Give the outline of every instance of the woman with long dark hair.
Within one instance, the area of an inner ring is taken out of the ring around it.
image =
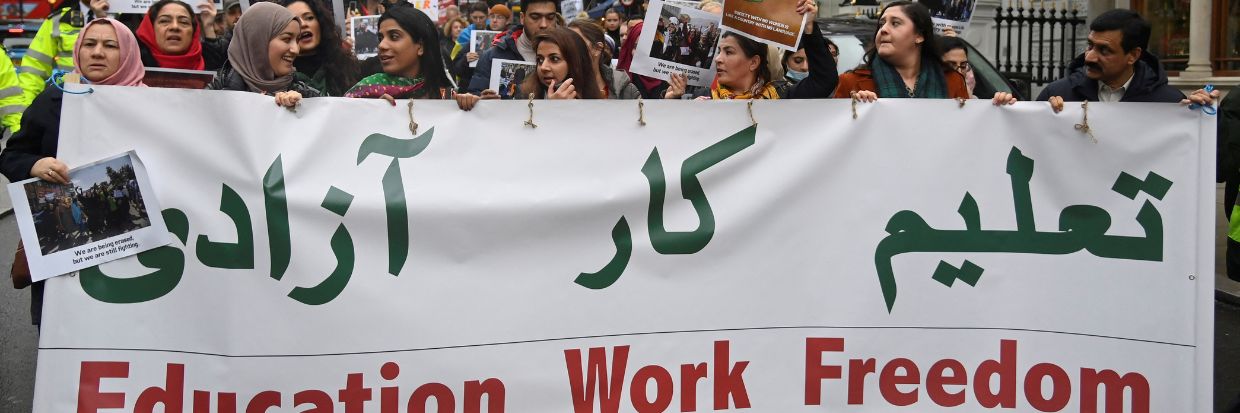
[[[299,54],[294,63],[296,70],[296,78],[319,90],[326,96],[341,96],[361,78],[359,62],[350,52],[344,49],[339,31],[330,13],[320,0],[279,0],[275,3],[285,7],[301,21],[301,31],[298,37]]]
[[[874,39],[874,46],[866,53],[863,66],[841,75],[835,98],[846,98],[853,96],[862,101],[873,101],[879,98],[958,98],[967,99],[969,95],[963,76],[955,70],[945,69],[934,33],[934,28],[929,11],[925,6],[915,2],[900,0],[888,4],[880,13]]]
[[[345,97],[360,98],[381,98],[395,104],[395,99],[456,99],[463,110],[470,110],[480,98],[470,94],[455,94],[455,87],[445,69],[439,43],[438,33],[433,23],[425,13],[408,3],[399,3],[386,9],[379,19],[379,31],[381,39],[378,49],[378,59],[382,67],[382,72],[364,78],[345,93]]]
[[[536,72],[534,76],[527,77],[522,84],[517,98],[523,98],[532,92],[537,99],[606,99],[606,85],[599,83],[587,46],[581,36],[569,29],[562,27],[555,27],[547,30],[535,37],[533,46],[536,52]]]
[[[632,83],[627,74],[613,69],[609,66],[612,58],[611,49],[606,42],[606,33],[602,26],[590,19],[578,19],[569,23],[568,27],[582,37],[586,43],[595,73],[596,79],[603,88],[605,93],[605,98],[612,99],[637,99],[642,96],[640,90]]]

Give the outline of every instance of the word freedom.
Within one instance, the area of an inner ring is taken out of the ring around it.
[[[1026,404],[1043,413],[1066,410],[1076,388],[1080,412],[1121,412],[1128,406],[1134,413],[1149,413],[1150,387],[1143,374],[1081,368],[1076,386],[1064,367],[1050,362],[1037,363],[1017,377],[1017,340],[1000,340],[999,359],[986,359],[972,369],[956,359],[937,360],[926,369],[925,364],[903,357],[880,362],[876,357],[835,360],[832,355],[845,350],[845,338],[809,338],[805,339],[804,406],[823,405],[825,389],[844,388],[848,405],[912,406],[925,398],[939,407],[962,407],[971,396],[981,407],[1013,409]],[[571,399],[574,413],[619,413],[623,402],[638,413],[691,412],[708,409],[699,405],[699,394],[710,394],[710,410],[761,409],[760,404],[750,399],[744,375],[751,361],[733,361],[729,340],[714,341],[710,361],[691,361],[671,369],[654,363],[633,369],[629,359],[637,353],[628,344],[607,348],[575,349],[563,350],[568,382],[565,397]],[[383,382],[376,393],[363,372],[347,373],[343,387],[332,391],[308,389],[289,394],[278,390],[257,391],[243,404],[238,404],[240,392],[190,390],[190,408],[192,413],[261,413],[287,406],[314,413],[373,411],[375,403],[383,413],[410,412],[468,413],[503,412],[508,404],[506,386],[500,378],[467,381],[454,388],[439,382],[422,383],[410,392],[398,382],[401,365],[388,361],[378,369]],[[77,413],[92,413],[131,406],[126,393],[101,391],[129,377],[130,363],[122,361],[85,361],[80,364]],[[186,413],[186,364],[166,363],[164,384],[149,386],[137,395],[132,412],[152,413],[159,404],[165,413]],[[866,391],[876,383],[882,400],[866,399]],[[1050,382],[1050,393],[1043,390],[1045,382]]]

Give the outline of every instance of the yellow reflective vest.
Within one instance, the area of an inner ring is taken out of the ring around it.
[[[0,53],[4,53],[0,58],[0,125],[14,133],[20,129],[20,121],[22,113],[27,105],[23,99],[23,91],[19,85],[18,76],[12,62],[4,49],[0,47]]]
[[[46,81],[56,68],[68,72],[73,70],[73,48],[81,28],[71,24],[69,14],[70,9],[66,8],[58,11],[44,21],[30,45],[22,62],[18,77],[22,91],[23,103],[28,106],[37,95],[43,91]]]

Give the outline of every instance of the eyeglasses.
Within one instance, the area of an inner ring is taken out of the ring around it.
[[[965,74],[971,71],[971,65],[966,61],[958,63],[947,62],[945,63],[948,67],[962,74]]]

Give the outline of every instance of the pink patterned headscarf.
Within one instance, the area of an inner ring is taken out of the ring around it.
[[[81,74],[81,68],[82,43],[88,29],[94,25],[106,23],[111,25],[116,32],[121,55],[118,70],[108,78],[98,81],[92,81],[92,84],[130,86],[146,86],[142,83],[145,73],[145,68],[141,60],[139,47],[136,39],[132,32],[124,25],[116,20],[109,18],[99,18],[91,21],[82,28],[75,44],[73,57],[75,69],[74,73]]]

